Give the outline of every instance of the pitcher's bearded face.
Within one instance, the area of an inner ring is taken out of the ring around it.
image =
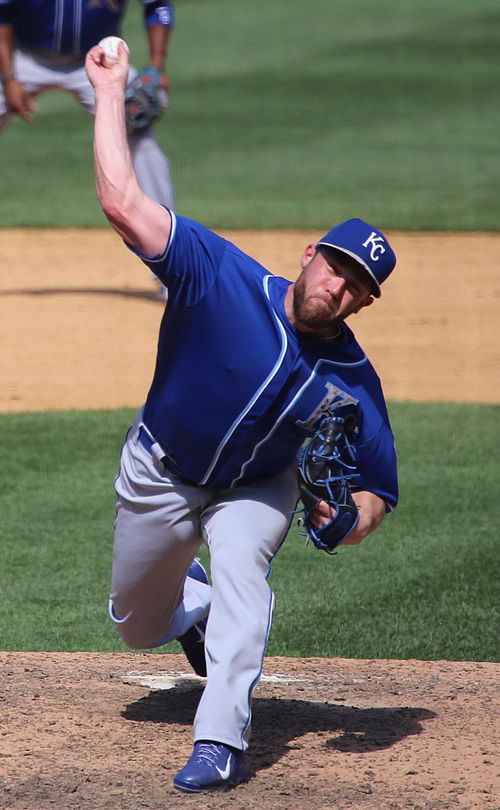
[[[319,336],[327,336],[335,333],[338,329],[339,323],[349,316],[372,302],[370,281],[361,269],[359,273],[355,270],[345,267],[330,255],[327,250],[316,251],[313,246],[309,246],[302,259],[302,272],[294,285],[288,303],[287,314],[295,327],[300,331],[315,333]]]
[[[302,326],[312,330],[324,331],[326,329],[331,329],[336,327],[339,321],[338,314],[338,307],[333,297],[327,293],[320,290],[316,291],[309,290],[306,279],[302,278],[295,285],[293,293],[293,303],[297,329]]]

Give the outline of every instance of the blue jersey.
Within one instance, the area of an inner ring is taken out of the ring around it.
[[[165,254],[152,260],[142,259],[169,289],[168,303],[160,328],[156,368],[143,413],[144,424],[161,446],[172,469],[196,484],[232,487],[285,470],[294,461],[301,446],[327,408],[341,416],[355,414],[358,428],[356,439],[357,488],[372,491],[384,499],[389,509],[397,503],[397,479],[394,443],[380,382],[373,368],[350,329],[343,323],[341,341],[319,339],[299,332],[289,323],[283,303],[290,281],[275,276],[228,241],[193,221],[172,214],[172,233]]]
[[[0,0],[0,24],[13,24],[16,43],[28,50],[40,50],[82,58],[91,47],[95,45],[105,36],[120,34],[120,25],[126,9],[127,0]],[[173,6],[166,0],[143,0],[145,25],[162,24],[169,26],[173,24]]]

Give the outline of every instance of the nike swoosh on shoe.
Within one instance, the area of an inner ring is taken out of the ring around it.
[[[231,769],[231,754],[229,754],[226,766],[223,770],[217,766],[215,766],[217,771],[223,780],[227,780],[229,778]]]

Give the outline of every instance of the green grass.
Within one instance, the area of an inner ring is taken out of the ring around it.
[[[500,116],[497,100],[500,77],[496,36],[500,22],[500,9],[494,0],[450,0],[446,2],[399,0],[319,0],[309,5],[298,0],[254,0],[250,11],[247,3],[224,0],[185,0],[177,5],[177,24],[172,40],[169,68],[172,82],[171,110],[156,129],[160,142],[172,160],[178,210],[213,227],[300,227],[326,229],[336,220],[357,214],[383,227],[416,230],[499,230],[500,157],[497,146]],[[9,192],[0,196],[0,215],[3,226],[106,226],[94,194],[91,145],[91,120],[70,97],[54,92],[41,98],[36,122],[31,126],[15,120],[1,138],[0,186]],[[139,6],[131,3],[124,30],[135,63],[141,67],[147,57]]]
[[[273,565],[271,584],[278,598],[269,651],[271,655],[470,660],[498,660],[498,573],[495,568],[499,535],[498,498],[496,490],[500,411],[497,406],[393,403],[391,409],[400,462],[401,504],[376,533],[358,548],[343,548],[333,559],[310,547],[306,551],[294,528]],[[2,516],[0,616],[0,650],[124,650],[107,615],[114,509],[113,483],[119,451],[133,412],[121,411],[1,415],[0,506]],[[180,648],[174,643],[166,651],[178,652]]]
[[[276,654],[323,655],[326,649],[330,655],[373,658],[407,658],[469,660],[498,660],[499,587],[497,562],[500,527],[496,489],[498,452],[500,448],[499,410],[496,406],[429,405],[393,403],[391,413],[398,448],[401,495],[400,505],[385,521],[380,529],[360,546],[341,549],[335,558],[324,560],[314,548],[304,553],[297,543],[288,542],[275,563],[275,584],[279,606],[270,651]],[[290,589],[287,572],[302,569],[301,582]]]

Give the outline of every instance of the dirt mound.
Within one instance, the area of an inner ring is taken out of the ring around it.
[[[180,655],[0,653],[3,689],[2,706],[3,731],[0,740],[0,806],[14,810],[60,810],[87,808],[94,810],[157,810],[187,805],[199,808],[231,808],[301,810],[305,808],[371,809],[498,808],[499,783],[494,740],[499,667],[493,664],[404,661],[370,661],[268,658],[254,701],[253,734],[246,764],[250,781],[231,792],[194,798],[175,792],[170,780],[189,756],[192,746],[191,725],[204,681],[186,673],[186,660]]]

